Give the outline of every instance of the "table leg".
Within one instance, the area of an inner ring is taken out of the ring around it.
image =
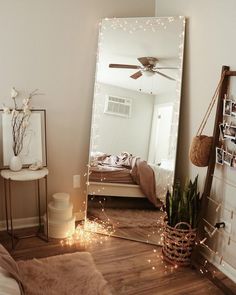
[[[48,218],[48,191],[47,178],[47,174],[45,177],[45,191],[46,205],[45,203],[46,207],[46,236],[48,242],[49,240],[49,226],[48,221],[49,223]]]
[[[40,231],[42,226],[41,221],[41,209],[40,194],[40,182],[38,178],[37,183],[37,189],[38,205],[38,210],[39,226],[39,231]]]
[[[10,219],[11,231],[11,235],[12,247],[14,250],[14,232],[13,223],[12,206],[12,202],[11,198],[12,200],[11,191],[11,179],[8,179],[8,183],[9,199],[10,215]]]
[[[9,232],[9,228],[8,217],[8,208],[7,193],[7,181],[4,177],[4,188],[5,204],[5,208],[6,222],[7,232]]]

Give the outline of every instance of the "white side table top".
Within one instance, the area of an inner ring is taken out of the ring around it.
[[[1,176],[5,179],[9,179],[15,181],[28,181],[37,180],[43,178],[48,175],[49,172],[47,168],[45,168],[38,170],[34,171],[27,169],[29,168],[25,168],[21,170],[16,172],[15,171],[7,170],[1,170]]]

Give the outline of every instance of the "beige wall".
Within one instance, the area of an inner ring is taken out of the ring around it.
[[[32,0],[0,0],[0,104],[7,101],[11,87],[15,86],[19,90],[28,91],[38,88],[46,95],[37,97],[33,101],[34,107],[47,109],[48,166],[50,171],[49,182],[49,194],[60,191],[69,192],[73,198],[74,205],[77,212],[81,209],[84,200],[85,180],[84,176],[88,155],[92,101],[99,22],[101,18],[106,17],[154,16],[155,10],[155,0],[85,0],[44,0],[40,1]],[[35,215],[35,207],[32,187],[23,185],[15,187],[18,193],[15,199],[15,216],[21,218]],[[72,185],[72,178],[73,174],[80,174],[82,179],[82,188],[75,190]],[[3,219],[3,185],[1,180],[1,203],[0,220]]]
[[[187,17],[187,25],[184,70],[184,76],[180,133],[179,148],[177,166],[177,174],[183,181],[186,176],[194,177],[198,173],[200,176],[200,186],[203,186],[206,173],[206,169],[194,167],[190,162],[188,156],[188,152],[191,141],[196,132],[212,96],[220,75],[222,65],[229,65],[232,69],[236,70],[236,60],[235,56],[236,48],[236,43],[234,33],[236,25],[236,4],[235,0],[229,0],[225,1],[217,0],[156,0],[156,16],[169,16],[182,15]],[[236,265],[235,242],[227,246],[228,235],[223,233],[213,241],[212,245],[223,257],[225,264],[219,266],[236,280]],[[236,206],[235,190],[219,181],[214,181],[212,193],[217,200],[222,200],[227,207],[235,210]],[[232,233],[231,238],[236,240],[236,218],[230,220],[230,214],[224,210],[217,214],[214,206],[210,203],[212,214],[207,218],[213,223],[217,220],[222,220],[221,216],[232,225]],[[225,167],[222,169],[217,169],[216,174],[235,183],[236,171]],[[236,80],[232,77],[231,92],[236,97]],[[211,117],[208,127],[208,131],[211,131],[213,126],[213,117]]]
[[[148,158],[148,153],[150,136],[154,101],[154,96],[152,95],[123,88],[111,85],[99,83],[99,93],[96,93],[96,105],[95,109],[97,109],[96,116],[93,123],[96,125],[96,131],[99,136],[93,139],[96,144],[96,149],[94,150],[105,152],[109,154],[117,155],[124,151],[128,152],[145,160]],[[106,100],[108,95],[131,99],[131,114],[130,118],[126,118],[114,115],[104,113]],[[145,115],[145,121],[144,118],[144,113]]]

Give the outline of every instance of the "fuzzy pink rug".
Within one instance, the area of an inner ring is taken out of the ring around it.
[[[97,270],[90,253],[86,252],[76,252],[76,253],[60,255],[41,259],[35,259],[24,261],[18,261],[18,265],[23,279],[26,295],[101,295],[111,295],[107,283],[100,272]]]
[[[159,210],[155,210],[127,209],[116,209],[108,208],[103,211],[97,208],[89,208],[88,215],[89,217],[96,218],[100,220],[108,222],[113,225],[117,228],[122,228],[145,227],[162,227],[164,216],[165,218],[165,213]]]

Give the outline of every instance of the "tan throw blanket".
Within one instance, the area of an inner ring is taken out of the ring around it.
[[[126,152],[122,152],[120,155],[109,155],[105,154],[97,163],[96,169],[101,169],[101,167],[113,167],[116,169],[123,167],[130,169],[130,173],[132,178],[134,182],[140,185],[140,187],[144,194],[149,200],[152,203],[157,207],[161,207],[161,203],[156,194],[156,185],[155,174],[152,168],[148,165],[146,161],[140,159],[140,158]],[[91,169],[95,172],[95,167]]]
[[[156,186],[155,175],[153,169],[148,165],[146,161],[144,161],[139,158],[134,158],[132,162],[132,166],[131,175],[133,179],[136,183],[140,185],[141,189],[145,195],[149,200],[152,203],[157,207],[160,207],[160,202],[156,195]]]
[[[76,252],[76,253],[60,255],[41,259],[36,259],[25,261],[19,261],[18,263],[24,283],[26,295],[111,295],[111,293],[106,282],[101,273],[97,270],[90,253],[86,252]]]
[[[15,261],[4,247],[0,244],[0,266],[6,271],[16,280],[18,284],[22,295],[24,294],[23,281],[17,264]]]

